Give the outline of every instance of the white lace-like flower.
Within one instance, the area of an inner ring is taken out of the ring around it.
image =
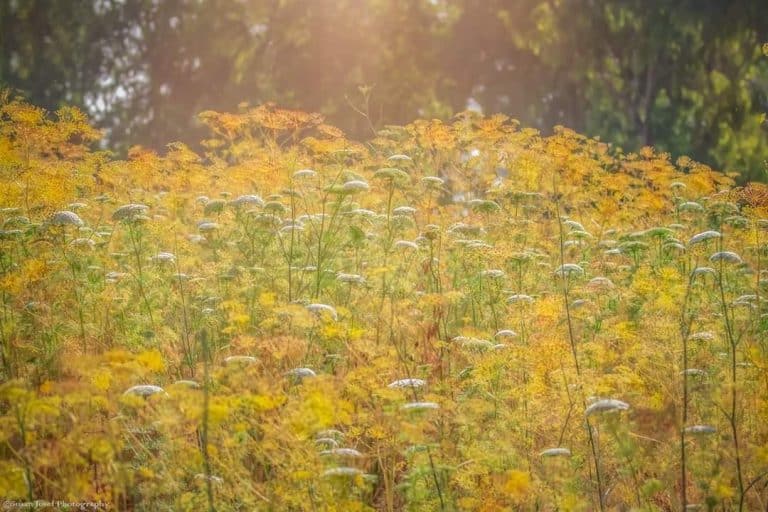
[[[542,457],[555,457],[559,456],[570,457],[572,452],[566,448],[559,447],[547,449],[543,451],[538,454]]]
[[[84,223],[80,217],[74,212],[65,210],[66,211],[58,211],[53,214],[48,220],[48,224],[56,226],[74,226],[78,227],[84,225]]]
[[[316,433],[316,438],[333,438],[335,439],[344,437],[344,433],[336,429],[326,429],[320,431]]]
[[[616,287],[609,278],[605,277],[595,277],[588,282],[586,286],[591,289],[595,291],[607,291],[612,290]]]
[[[116,282],[121,279],[129,275],[126,273],[119,272],[115,271],[109,271],[105,276],[105,280],[108,282]]]
[[[394,246],[397,248],[407,249],[418,250],[419,246],[415,242],[403,240],[400,240],[395,242]]]
[[[337,281],[345,283],[363,284],[365,283],[365,279],[363,276],[355,274],[338,273],[336,277]]]
[[[712,263],[721,261],[725,263],[737,264],[741,264],[742,260],[740,256],[734,252],[728,251],[720,251],[722,252],[717,252],[711,255],[709,259]]]
[[[489,350],[494,348],[494,344],[487,340],[476,338],[470,338],[462,336],[453,339],[461,345],[461,347],[469,350],[482,351]]]
[[[175,254],[168,252],[160,252],[150,258],[153,261],[157,263],[170,263],[175,261]]]
[[[689,336],[689,340],[698,341],[712,341],[716,338],[713,332],[707,331],[703,331],[701,332],[694,333]]]
[[[714,269],[710,267],[697,267],[692,271],[692,275],[695,277],[707,275],[715,275],[716,273],[715,269]]]
[[[251,194],[245,194],[247,195],[242,195],[231,201],[230,204],[238,207],[247,206],[256,206],[263,207],[265,203],[263,199],[257,195]]]
[[[717,430],[715,427],[708,425],[692,425],[694,426],[689,426],[684,429],[686,433],[705,435],[709,434],[713,434],[717,432]]]
[[[320,451],[320,455],[329,455],[334,456],[349,457],[358,458],[363,456],[363,454],[357,450],[352,448],[333,448],[331,449]]]
[[[332,448],[336,448],[338,447],[338,443],[336,439],[328,437],[323,437],[315,439],[315,444],[319,445],[323,445]]]
[[[199,389],[201,385],[197,382],[192,380],[188,380],[182,379],[183,380],[178,380],[174,382],[174,385],[177,385],[187,387],[193,389]]]
[[[206,475],[202,473],[195,474],[195,478],[199,480],[209,480],[213,483],[218,484],[224,483],[224,479],[221,477],[213,475]]]
[[[396,215],[413,215],[417,212],[416,208],[409,206],[400,206],[393,209],[392,213]]]
[[[663,248],[666,249],[672,249],[683,252],[686,251],[686,247],[681,243],[680,242],[676,242],[668,241],[663,244]]]
[[[682,212],[703,212],[704,208],[701,204],[691,201],[687,201],[689,202],[684,202],[678,205],[678,210]]]
[[[587,407],[584,415],[589,416],[593,414],[600,413],[628,410],[630,406],[625,402],[615,399],[599,399]]]
[[[303,367],[299,368],[295,368],[290,370],[286,372],[286,375],[292,377],[301,379],[311,377],[315,377],[317,376],[315,371],[309,368]]]
[[[574,231],[586,231],[583,225],[580,223],[576,221],[572,220],[566,220],[562,223]]]
[[[112,215],[112,219],[116,221],[132,220],[144,214],[150,208],[146,205],[137,203],[131,203],[119,207]]]
[[[521,304],[519,303],[528,304],[533,303],[534,301],[533,297],[523,294],[517,294],[507,297],[507,304]]]
[[[569,277],[572,275],[583,275],[584,271],[582,267],[577,264],[573,263],[565,263],[556,269],[554,273],[559,277]]]
[[[422,177],[421,182],[428,186],[439,187],[445,184],[445,182],[442,178],[433,176]]]
[[[695,235],[689,240],[688,245],[693,245],[705,242],[711,240],[721,238],[722,234],[717,231],[709,230],[710,231],[705,231]]]
[[[69,246],[87,249],[92,249],[95,247],[96,243],[94,240],[87,238],[77,238],[70,241]]]
[[[166,393],[162,387],[154,385],[137,385],[130,388],[124,392],[124,395],[134,395],[144,397],[148,397],[160,393]]]
[[[363,475],[363,472],[359,468],[340,466],[342,467],[337,467],[328,469],[323,472],[321,476],[324,477],[355,477],[359,475]]]
[[[360,180],[351,180],[344,183],[342,187],[343,191],[348,192],[360,192],[367,191],[371,188],[367,182]]]
[[[412,411],[418,411],[435,410],[439,409],[439,404],[432,402],[411,402],[405,404],[401,407],[403,410]]]
[[[304,179],[313,178],[317,176],[317,172],[311,169],[302,169],[295,172],[294,171],[293,178],[296,179]]]
[[[319,315],[325,312],[329,314],[334,320],[338,320],[338,315],[336,309],[332,306],[325,304],[314,303],[306,306],[306,309],[313,313]]]
[[[413,378],[406,378],[393,381],[387,387],[392,389],[413,388],[418,388],[422,387],[426,385],[426,381],[421,379]]]
[[[257,363],[257,358],[252,356],[238,355],[233,356],[225,357],[224,362],[228,366],[233,365],[240,365],[245,366]]]
[[[214,222],[207,221],[203,221],[203,222],[198,223],[198,230],[201,232],[212,232],[218,230],[220,226],[219,225],[218,223]]]

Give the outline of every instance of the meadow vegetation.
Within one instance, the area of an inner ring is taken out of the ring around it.
[[[365,143],[355,142],[317,116],[266,105],[233,113],[203,112],[198,118],[211,132],[198,151],[174,142],[163,155],[135,146],[124,161],[92,148],[101,135],[77,109],[62,109],[52,115],[5,93],[0,107],[0,497],[17,500],[103,501],[113,510],[172,511],[229,510],[435,510],[766,510],[768,501],[768,323],[763,305],[768,275],[768,189],[756,184],[735,188],[731,178],[684,157],[675,161],[649,147],[631,155],[562,127],[546,137],[503,116],[459,115],[450,122],[424,120],[385,128]]]

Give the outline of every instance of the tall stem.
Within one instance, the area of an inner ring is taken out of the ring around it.
[[[681,493],[682,511],[686,510],[687,504],[687,476],[686,433],[685,428],[688,421],[688,407],[689,399],[688,376],[687,372],[688,368],[688,338],[690,334],[690,329],[692,321],[692,317],[687,316],[688,305],[690,297],[691,288],[694,277],[693,271],[691,272],[685,294],[683,306],[681,311],[680,332],[682,340],[682,376],[683,398],[680,431],[680,449],[681,471]]]
[[[570,309],[570,303],[568,287],[568,275],[563,272],[563,294],[569,338],[572,355],[584,404],[586,408],[586,401],[583,397],[583,389],[581,385],[582,377]],[[602,481],[600,470],[599,457],[594,436],[588,416],[585,421],[588,434],[588,438],[593,458],[598,489],[599,507],[601,511],[605,510]],[[554,200],[556,211],[556,220],[558,224],[559,234],[559,255],[561,268],[565,264],[564,257],[564,234],[560,212],[560,207],[556,183],[556,175],[553,174],[553,188]]]
[[[129,238],[130,238],[137,267],[137,279],[139,290],[153,329],[155,325],[151,306],[148,299],[144,286],[144,281],[143,268],[141,260],[141,245],[140,234],[135,232],[133,223],[128,225]]]
[[[739,492],[739,503],[738,510],[742,512],[744,503],[744,486],[742,472],[738,429],[737,422],[737,363],[736,354],[737,342],[734,335],[732,321],[729,314],[725,296],[724,275],[724,262],[722,258],[719,265],[718,280],[718,286],[720,295],[724,325],[728,341],[730,346],[731,366],[731,397],[730,412],[728,415],[728,420],[730,425],[734,446],[737,475],[737,481]]]
[[[210,457],[208,448],[209,444],[209,407],[210,393],[209,384],[210,346],[207,332],[204,328],[201,332],[201,340],[203,356],[203,410],[202,423],[201,444],[205,479],[206,481],[206,490],[209,512],[215,512]]]

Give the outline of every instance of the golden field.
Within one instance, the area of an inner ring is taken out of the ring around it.
[[[502,116],[486,118],[464,113],[449,123],[425,120],[378,131],[368,142],[351,141],[316,115],[263,106],[229,114],[204,111],[199,118],[211,131],[198,150],[172,143],[164,155],[133,147],[124,160],[95,148],[100,135],[76,109],[49,114],[5,94],[0,105],[0,497],[17,502],[51,500],[100,502],[105,510],[181,511],[400,510],[765,510],[768,503],[768,327],[765,304],[768,190],[760,185],[735,188],[731,178],[683,157],[675,162],[648,147],[633,155],[560,127],[548,137]]]

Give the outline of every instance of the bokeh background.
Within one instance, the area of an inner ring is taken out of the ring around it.
[[[466,108],[505,113],[546,133],[561,124],[612,143],[628,152],[651,144],[676,156],[687,155],[724,171],[738,172],[741,180],[765,180],[768,151],[768,59],[761,47],[768,39],[768,1],[683,0],[159,0],[0,0],[0,87],[11,87],[32,102],[52,110],[65,103],[83,107],[106,132],[105,144],[121,153],[135,143],[158,150],[174,139],[194,145],[204,133],[195,115],[206,109],[233,111],[244,104],[275,102],[281,106],[319,112],[353,137],[364,138],[385,125],[406,123],[418,117],[448,118]]]

